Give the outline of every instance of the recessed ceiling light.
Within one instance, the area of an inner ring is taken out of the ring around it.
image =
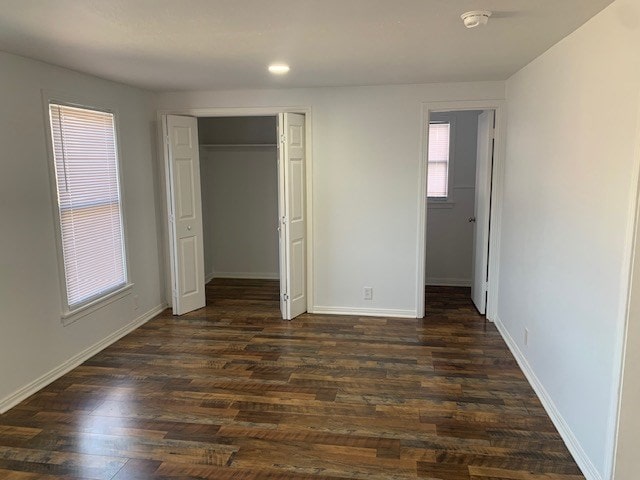
[[[492,11],[470,11],[460,15],[466,28],[472,28],[476,27],[480,25],[486,25],[490,16],[492,15]]]
[[[290,67],[288,65],[284,64],[270,64],[268,68],[269,72],[273,74],[280,75],[288,73],[290,71]]]

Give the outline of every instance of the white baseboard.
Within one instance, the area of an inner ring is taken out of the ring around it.
[[[205,275],[205,284],[208,284],[215,276],[215,274],[213,273],[209,273]]]
[[[417,318],[417,314],[415,310],[386,309],[343,307],[314,306],[311,313],[318,314],[347,315],[365,316],[386,317],[411,318]]]
[[[582,447],[580,443],[556,406],[553,400],[533,370],[522,352],[497,315],[494,323],[498,330],[539,399],[570,452],[587,480],[603,480],[602,476],[590,459]]]
[[[0,400],[0,415],[78,366],[85,361],[137,328],[156,316],[166,308],[165,303],[152,309],[138,317],[131,322],[106,337],[92,346],[84,350],[40,377],[17,390],[17,391]]]
[[[424,283],[428,286],[451,286],[470,287],[472,282],[471,279],[461,278],[445,278],[431,277],[427,277]]]
[[[204,277],[207,283],[214,278],[220,278],[243,279],[256,279],[275,280],[279,280],[279,273],[267,272],[213,272]]]

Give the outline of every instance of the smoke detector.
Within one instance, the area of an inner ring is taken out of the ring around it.
[[[492,11],[470,11],[460,15],[466,28],[472,28],[476,27],[480,25],[486,25],[490,16],[492,15]]]

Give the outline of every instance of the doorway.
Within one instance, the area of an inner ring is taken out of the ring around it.
[[[424,316],[425,288],[458,287],[465,290],[480,313],[485,314],[489,320],[494,319],[497,302],[498,242],[502,163],[500,153],[503,112],[502,102],[484,102],[444,102],[437,104],[424,105],[423,126],[423,150],[424,168],[421,227],[422,237],[421,263],[418,267],[417,311]]]
[[[169,259],[171,301],[174,314],[182,314],[205,306],[205,278],[264,278],[279,279],[282,318],[291,319],[307,310],[308,272],[307,260],[310,243],[308,233],[307,142],[306,115],[289,112],[262,116],[240,115],[225,117],[217,113],[199,112],[195,115],[161,114],[164,144],[166,205],[169,220],[167,231],[167,255]]]
[[[277,116],[255,117],[197,117],[200,163],[203,221],[204,264],[205,283],[217,278],[280,280],[278,220],[278,171]]]

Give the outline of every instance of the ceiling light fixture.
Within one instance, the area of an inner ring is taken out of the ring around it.
[[[269,72],[273,74],[280,75],[286,74],[290,71],[290,67],[288,65],[284,64],[270,64],[268,68]]]
[[[486,25],[490,16],[492,15],[492,11],[470,11],[460,15],[466,28],[472,28],[476,27],[480,25]]]

